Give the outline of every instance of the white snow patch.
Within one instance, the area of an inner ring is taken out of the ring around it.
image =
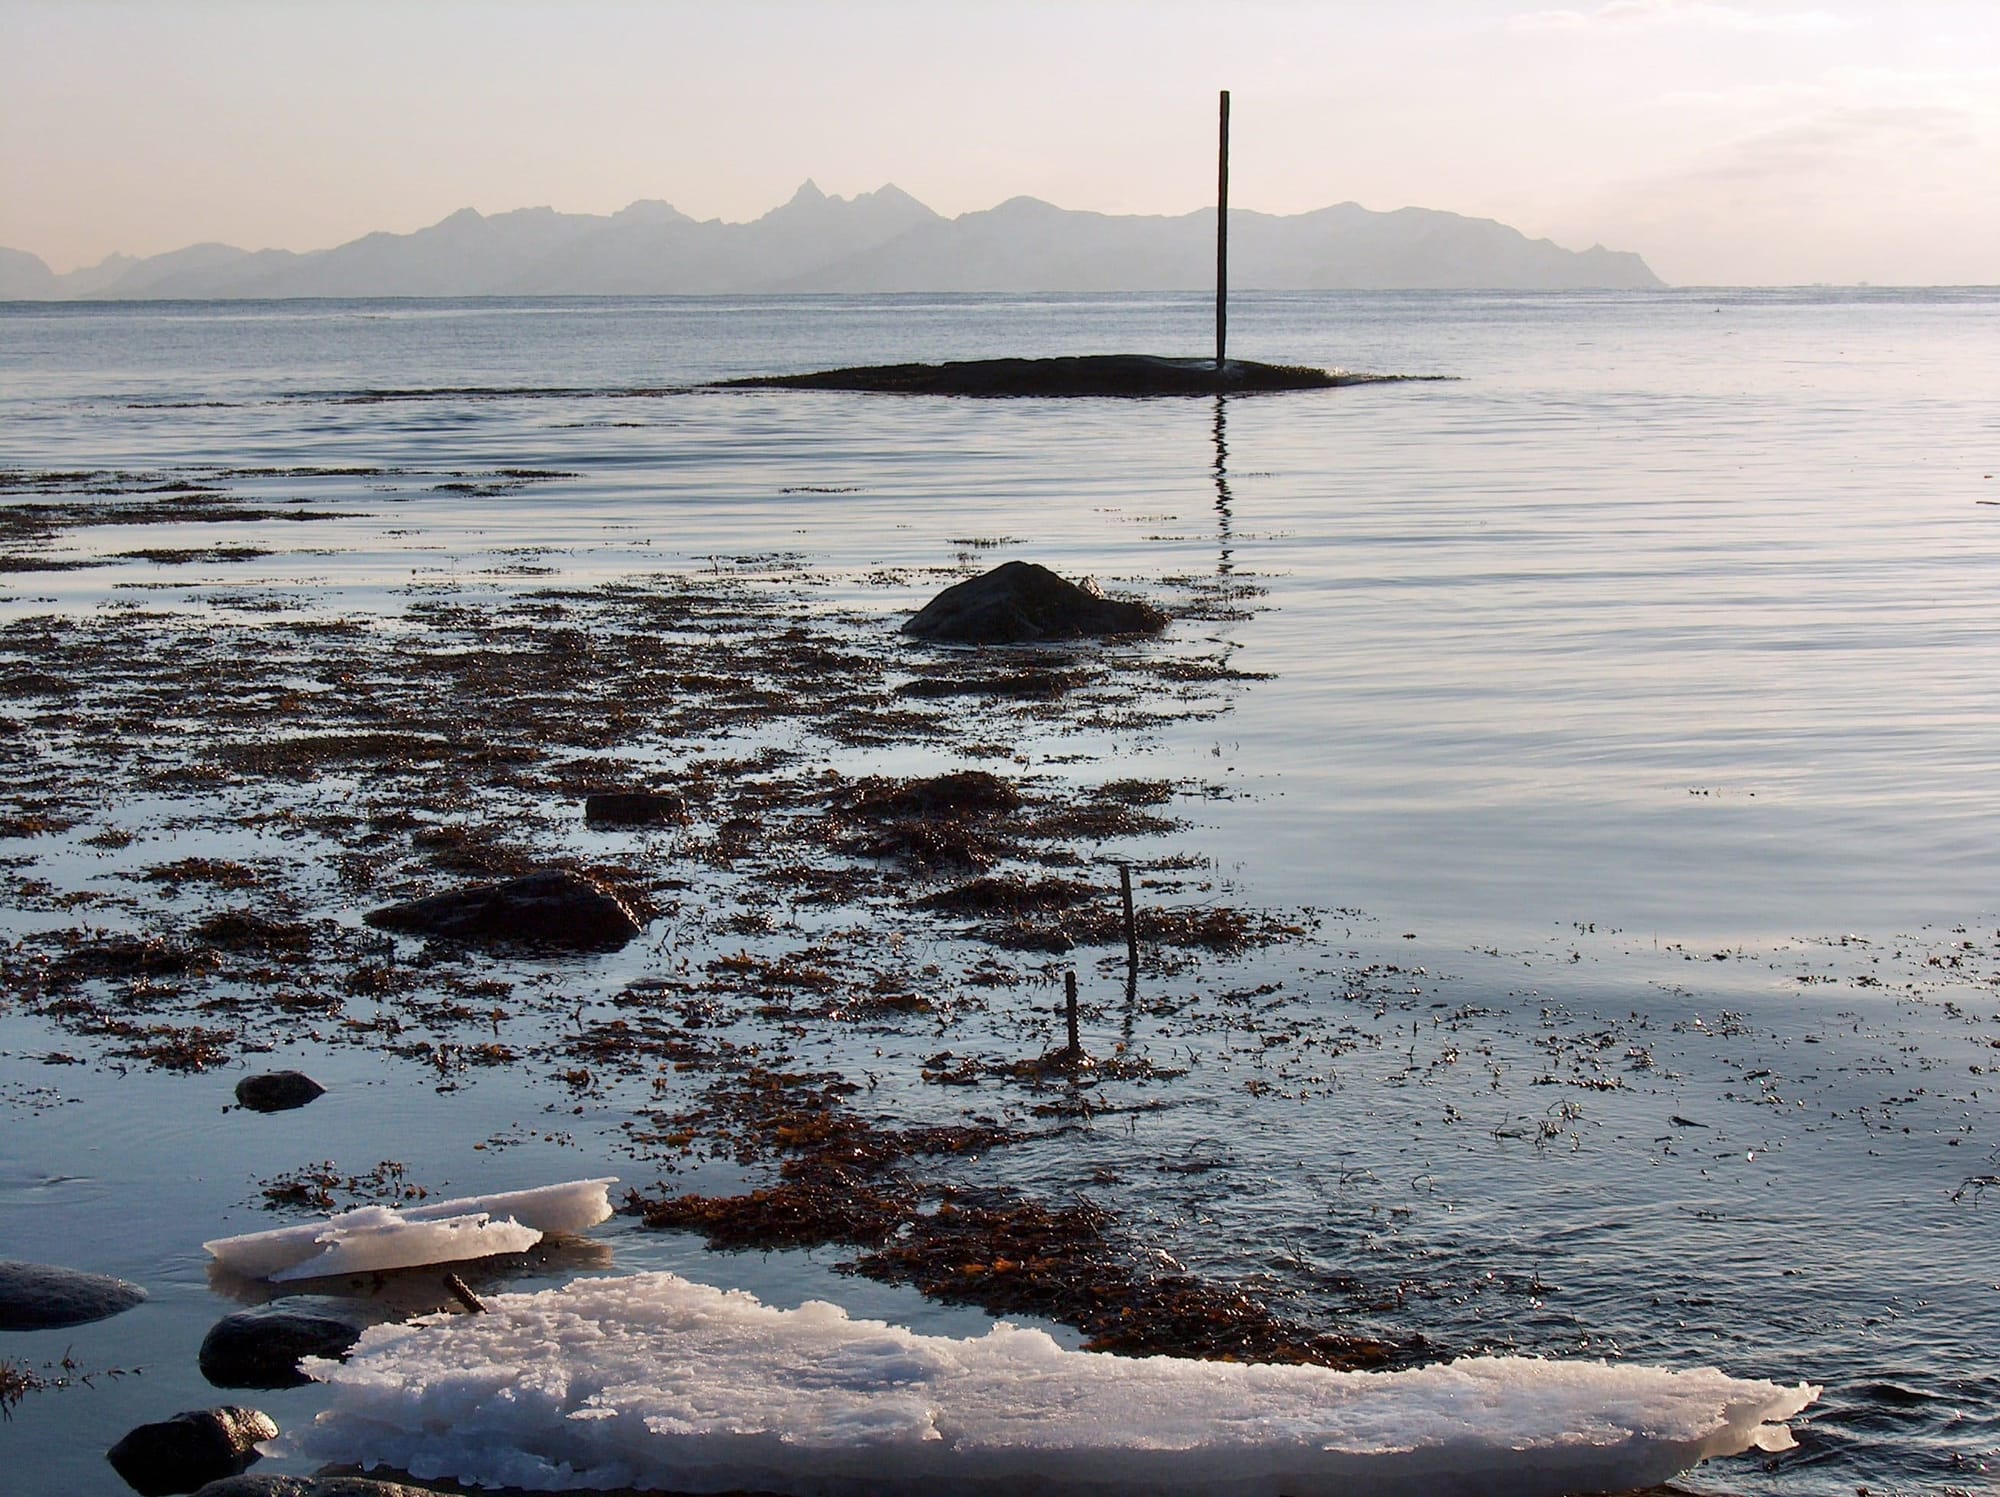
[[[1316,1497],[1346,1494],[1550,1494],[1650,1487],[1706,1458],[1790,1443],[1783,1426],[1821,1391],[1694,1371],[1511,1357],[1474,1358],[1405,1372],[1348,1374],[1315,1367],[1126,1358],[1064,1349],[1044,1332],[1000,1324],[975,1339],[921,1335],[814,1301],[789,1311],[664,1273],[576,1281],[558,1290],[490,1297],[488,1315],[444,1316],[367,1330],[345,1363],[312,1360],[301,1365],[332,1388],[332,1405],[287,1450],[317,1460],[393,1468],[416,1477],[540,1490],[654,1488],[693,1493],[751,1490],[811,1497],[938,1493],[1197,1494]]]
[[[302,1225],[204,1242],[204,1247],[224,1269],[244,1276],[282,1282],[334,1274],[452,1262],[527,1249],[548,1233],[577,1233],[604,1220],[611,1214],[607,1191],[615,1176],[445,1201],[399,1210],[375,1205]]]

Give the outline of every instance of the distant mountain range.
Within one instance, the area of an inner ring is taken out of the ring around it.
[[[542,206],[484,217],[469,207],[412,234],[377,232],[322,252],[246,251],[211,242],[143,259],[116,255],[95,266],[58,276],[33,254],[0,248],[0,300],[971,291],[1023,292],[1189,290],[1213,285],[1214,211],[1147,217],[1068,211],[1026,196],[948,220],[892,185],[848,199],[827,196],[808,180],[789,202],[746,224],[694,220],[662,201],[640,201],[612,215],[562,214]],[[1231,209],[1231,289],[1637,289],[1663,285],[1637,254],[1595,247],[1575,253],[1496,222],[1414,207],[1378,213],[1348,203],[1288,217]]]

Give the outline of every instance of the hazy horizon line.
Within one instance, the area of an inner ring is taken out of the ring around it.
[[[519,303],[556,301],[603,302],[749,300],[795,301],[915,299],[982,301],[1062,299],[1213,297],[1213,285],[1166,289],[995,291],[991,290],[813,291],[777,292],[727,291],[661,292],[574,292],[253,296],[189,297],[82,296],[71,298],[0,298],[0,307],[151,307],[226,304],[237,307],[299,303]],[[1663,284],[1652,287],[1441,287],[1292,289],[1232,286],[1229,297],[1458,298],[1492,296],[1531,298],[1682,296],[1815,292],[1948,293],[1990,293],[2000,298],[2000,282],[1932,283],[1839,282],[1708,283],[1704,284]]]

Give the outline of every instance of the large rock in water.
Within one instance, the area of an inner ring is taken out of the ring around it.
[[[641,933],[642,925],[633,910],[618,894],[597,880],[567,869],[553,869],[498,883],[475,885],[370,911],[364,919],[379,928],[470,943],[525,944],[581,950],[616,949]]]
[[[947,643],[1000,644],[1156,632],[1169,621],[1168,614],[1148,603],[1107,598],[1092,585],[1079,587],[1039,564],[1014,560],[944,590],[903,625],[903,632],[924,639]]]
[[[110,1276],[15,1260],[0,1260],[0,1330],[35,1330],[71,1326],[103,1319],[133,1307],[148,1298],[144,1288]]]
[[[214,1387],[280,1389],[305,1385],[311,1380],[297,1368],[301,1357],[340,1358],[352,1347],[366,1325],[343,1307],[335,1308],[326,1302],[304,1303],[292,1302],[264,1306],[228,1315],[209,1330],[197,1354],[202,1374]]]
[[[289,1070],[248,1076],[239,1081],[233,1091],[237,1101],[245,1109],[262,1113],[269,1113],[293,1109],[306,1105],[325,1093],[325,1088],[303,1072]]]
[[[192,1492],[205,1484],[240,1473],[258,1458],[257,1443],[276,1438],[280,1430],[269,1416],[255,1409],[232,1406],[178,1413],[168,1420],[136,1427],[107,1452],[107,1459],[131,1487],[146,1497]]]

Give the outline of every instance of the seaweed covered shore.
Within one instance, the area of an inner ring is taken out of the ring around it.
[[[1871,1289],[1795,1248],[1891,1172],[1849,1170],[1864,1155],[1921,1181],[1928,1231],[1970,1233],[1996,1198],[1988,1128],[2000,938],[1976,927],[1746,943],[1602,929],[1563,909],[1540,936],[1419,932],[1352,909],[1335,848],[1318,905],[1270,903],[1237,825],[1286,793],[1225,772],[1232,712],[1282,694],[1231,647],[1264,603],[1249,573],[1111,579],[1175,616],[1158,635],[978,651],[917,643],[897,630],[910,610],[1006,547],[969,537],[952,565],[850,568],[833,585],[810,557],[753,552],[652,570],[491,549],[452,576],[364,595],[311,577],[336,542],[422,562],[403,502],[501,506],[570,480],[525,463],[488,469],[282,468],[0,473],[0,852],[11,881],[0,995],[8,1052],[0,1108],[49,1137],[102,1126],[118,1091],[165,1119],[203,1113],[204,1213],[146,1219],[162,1258],[223,1230],[567,1176],[618,1174],[625,1215],[587,1243],[467,1269],[473,1289],[656,1265],[760,1288],[803,1258],[816,1293],[909,1322],[959,1305],[1041,1323],[1104,1350],[1390,1368],[1485,1349],[1722,1365],[1834,1383],[1796,1462],[1869,1436],[1884,1399],[1859,1359]],[[431,937],[368,923],[382,908],[539,874],[570,876],[621,900],[638,933],[608,950]],[[0,1350],[0,1391],[25,1423],[150,1389],[126,1353]],[[318,1073],[331,1091],[291,1118],[345,1120],[339,1143],[225,1106],[237,1083],[282,1064]],[[1780,1171],[1833,1193],[1770,1226]],[[395,1283],[357,1288],[399,1315],[449,1303]],[[1078,982],[1081,1044],[1065,1045],[1064,984]],[[1761,1332],[1779,1314],[1814,1327],[1799,1345]],[[187,1366],[213,1308],[204,1291],[182,1348]]]
[[[785,567],[752,564],[721,571],[413,604],[397,619],[331,611],[280,589],[210,603],[20,616],[0,628],[0,710],[7,714],[0,830],[28,925],[0,950],[7,1001],[61,1036],[47,1061],[197,1074],[241,1068],[275,1048],[365,1049],[434,1077],[440,1091],[507,1075],[627,1110],[622,1147],[661,1166],[661,1186],[633,1191],[627,1209],[730,1247],[852,1246],[852,1270],[954,1301],[1071,1324],[1105,1349],[1378,1366],[1415,1350],[1287,1319],[1244,1288],[1181,1270],[1090,1199],[1051,1200],[983,1176],[980,1157],[1130,1109],[1168,1106],[1175,1069],[1129,1041],[1061,1054],[1041,1043],[1060,973],[1123,975],[1128,1040],[1140,983],[1304,936],[1318,916],[1229,903],[1189,843],[1185,811],[1221,787],[1131,778],[1046,748],[1220,713],[1246,678],[1211,639],[945,651],[902,642],[891,617],[818,608]],[[360,918],[379,906],[541,871],[562,870],[616,893],[643,921],[642,940],[621,958],[570,957],[534,944],[385,935]],[[119,524],[311,521],[315,509],[268,510],[237,498],[230,481],[44,473],[11,477],[6,516],[18,571],[67,565],[49,546]],[[868,1111],[862,1080],[811,1059],[827,1032],[903,1046],[923,1117]],[[1254,586],[1186,580],[1174,610],[1197,625],[1254,604]],[[680,1160],[729,1156],[748,1186],[739,1194],[678,1194],[666,1182]],[[327,1208],[341,1173],[328,1164],[267,1185],[274,1209]],[[223,554],[199,545],[111,561],[162,567]],[[994,1018],[1021,1037],[1017,1054],[992,1053]],[[1120,868],[1142,895],[1131,917],[1118,908]]]

